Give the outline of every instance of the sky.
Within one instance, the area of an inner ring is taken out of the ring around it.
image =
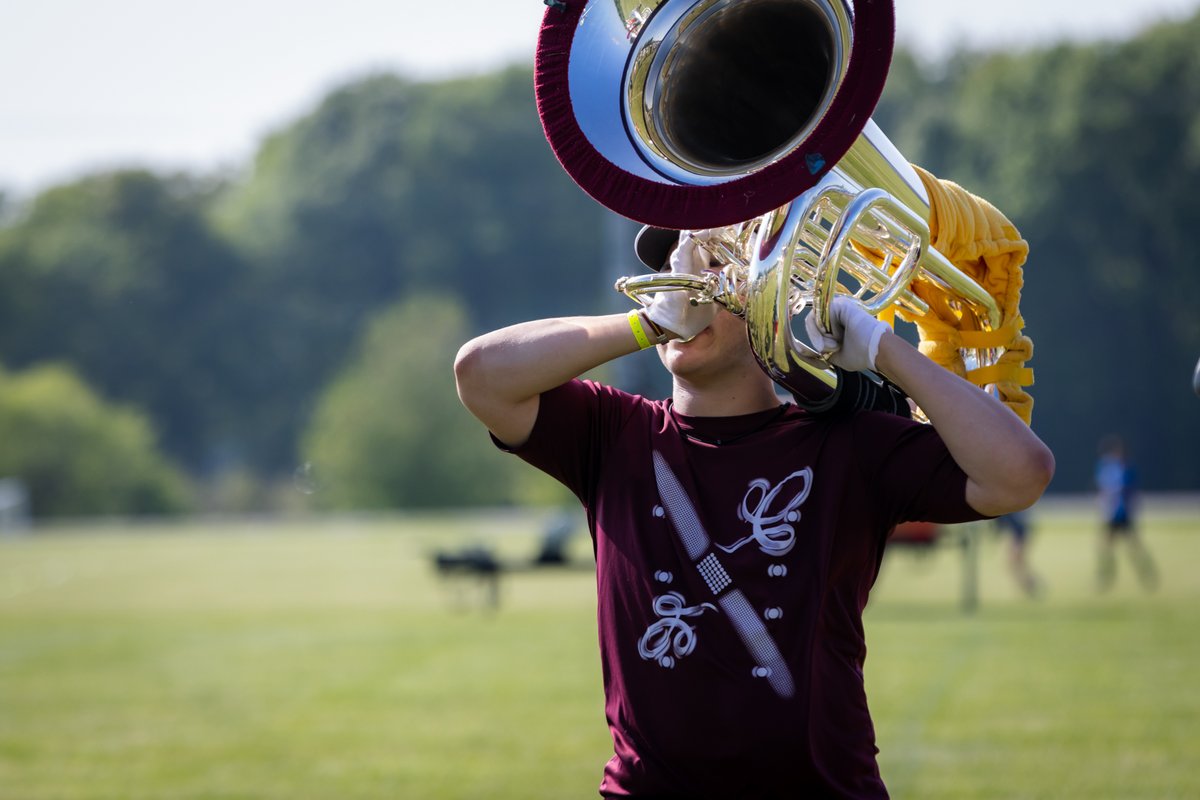
[[[425,81],[487,71],[512,62],[531,63],[544,6],[541,0],[341,0],[332,4],[307,0],[219,0],[185,4],[150,0],[39,0],[35,2],[2,1],[7,5],[0,22],[0,190],[19,197],[94,171],[139,165],[157,170],[217,171],[246,165],[264,136],[310,111],[330,89],[373,72],[391,71]],[[896,0],[897,39],[935,58],[961,46],[992,49],[1019,47],[1062,39],[1078,41],[1124,37],[1157,20],[1184,18],[1200,8],[1200,0],[1011,0],[984,4],[976,0]]]

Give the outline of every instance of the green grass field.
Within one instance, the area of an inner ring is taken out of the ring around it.
[[[581,569],[506,575],[499,611],[484,610],[478,586],[439,582],[429,562],[433,549],[491,542],[514,560],[531,554],[540,519],[422,516],[267,523],[197,521],[164,527],[144,525],[47,528],[0,540],[0,798],[7,800],[262,798],[549,799],[592,798],[610,748],[602,714],[590,573]],[[1200,506],[1147,514],[1146,533],[1163,572],[1160,590],[1144,595],[1124,563],[1116,589],[1101,597],[1094,590],[1094,525],[1090,510],[1050,507],[1035,509],[1031,559],[1048,586],[1040,600],[1023,598],[1006,572],[1004,540],[979,527],[979,607],[964,613],[962,552],[949,545],[923,557],[905,551],[890,554],[868,612],[868,688],[877,724],[881,766],[894,798],[1200,798],[1200,571]]]

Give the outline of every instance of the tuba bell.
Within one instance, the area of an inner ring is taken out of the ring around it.
[[[882,378],[842,373],[797,335],[796,321],[809,312],[826,331],[830,305],[837,294],[851,295],[874,315],[929,313],[923,283],[948,294],[964,329],[987,333],[1001,326],[1002,312],[993,296],[930,245],[930,197],[919,175],[871,119],[887,76],[893,50],[894,12],[891,0],[548,0],[535,62],[535,94],[543,131],[559,162],[581,188],[609,210],[644,224],[703,237],[699,243],[720,266],[714,273],[696,276],[650,275],[622,278],[615,287],[638,303],[659,291],[691,290],[697,302],[717,302],[746,320],[752,349],[764,370],[802,405],[820,412],[843,402],[908,411],[902,396]],[[968,369],[996,363],[1001,349],[992,346],[962,349]]]

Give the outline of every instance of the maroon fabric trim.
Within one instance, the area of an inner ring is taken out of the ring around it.
[[[741,222],[785,204],[816,183],[851,147],[875,108],[884,87],[894,48],[894,9],[892,0],[853,0],[853,37],[855,43],[843,84],[822,121],[798,151],[759,172],[715,186],[681,186],[652,181],[627,172],[603,157],[584,136],[575,118],[569,93],[568,70],[573,34],[588,0],[562,0],[545,12],[535,55],[535,95],[542,128],[558,161],[580,187],[602,205],[640,223],[675,229],[702,229]]]

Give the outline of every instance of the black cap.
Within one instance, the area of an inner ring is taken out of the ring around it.
[[[671,253],[679,239],[680,230],[660,228],[647,225],[640,230],[635,239],[634,248],[638,259],[646,266],[652,270],[659,271],[667,264]]]

